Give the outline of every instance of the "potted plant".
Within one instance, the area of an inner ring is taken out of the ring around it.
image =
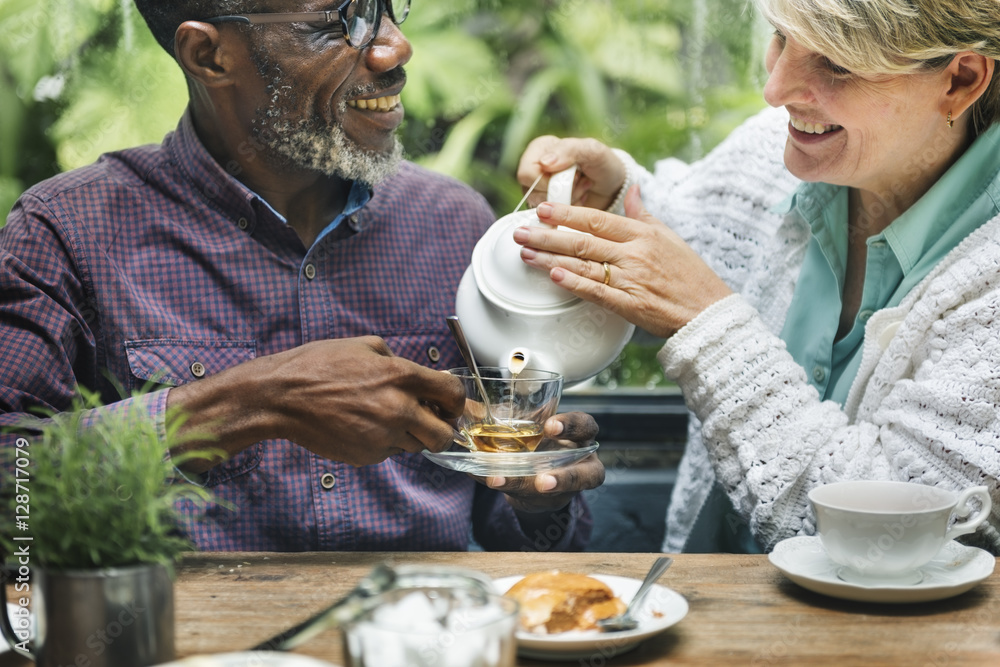
[[[192,545],[178,532],[174,504],[182,495],[208,500],[205,489],[178,480],[174,467],[191,458],[212,455],[199,451],[174,459],[167,458],[164,442],[176,442],[181,418],[167,418],[165,441],[135,401],[98,411],[99,401],[94,394],[84,393],[71,410],[23,422],[13,436],[17,439],[5,454],[0,543],[6,556],[8,584],[13,584],[12,608],[0,624],[9,644],[40,667],[71,665],[140,667],[168,661],[174,658],[173,563]],[[36,636],[29,643],[27,628],[29,598]]]

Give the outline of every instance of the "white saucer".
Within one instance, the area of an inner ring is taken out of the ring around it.
[[[675,591],[654,583],[636,615],[639,625],[635,630],[612,633],[605,633],[598,630],[568,632],[550,635],[537,634],[518,630],[516,634],[519,655],[528,658],[553,661],[589,661],[593,664],[603,664],[607,659],[633,649],[646,639],[665,630],[685,617],[688,611],[688,604],[685,598]],[[589,574],[610,587],[615,595],[627,604],[635,594],[641,584],[640,580],[612,575]],[[524,577],[511,576],[494,580],[494,585],[499,592],[504,593]]]
[[[985,550],[949,541],[932,561],[920,569],[924,579],[915,585],[890,585],[851,583],[841,580],[836,573],[840,566],[829,560],[818,536],[799,536],[780,541],[769,555],[770,562],[796,584],[815,592],[843,599],[867,602],[890,603],[912,603],[945,599],[967,591],[991,575],[997,559]]]

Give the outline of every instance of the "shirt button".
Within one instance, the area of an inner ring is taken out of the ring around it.
[[[427,356],[431,362],[435,363],[439,361],[441,356],[439,349],[435,346],[432,346],[427,349]]]
[[[359,229],[359,218],[358,214],[351,214],[348,219],[348,223],[351,228],[356,231]]]
[[[858,315],[858,319],[862,322],[867,322],[875,312],[871,310],[863,310]]]
[[[239,229],[244,230],[248,228],[249,224],[248,220],[244,217],[240,217],[237,223]]]
[[[330,490],[334,487],[336,483],[336,479],[334,475],[330,473],[326,473],[321,476],[320,483],[324,490]]]
[[[193,376],[200,378],[204,376],[206,372],[206,370],[203,364],[199,362],[193,362],[190,366],[190,370]]]
[[[313,280],[316,275],[316,269],[314,264],[310,263],[305,266],[304,271],[305,275],[308,280]]]
[[[870,245],[871,248],[882,248],[886,246],[886,241],[882,240],[876,240],[878,241],[873,241]]]
[[[825,369],[819,366],[816,366],[813,371],[813,377],[816,382],[823,382],[826,377],[826,373]]]

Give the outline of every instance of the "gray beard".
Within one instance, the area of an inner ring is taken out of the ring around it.
[[[393,146],[386,152],[366,150],[347,137],[339,125],[322,126],[316,119],[296,118],[293,112],[296,86],[262,51],[254,50],[252,57],[261,75],[271,77],[269,106],[258,110],[250,131],[254,145],[267,149],[264,154],[279,167],[304,169],[347,180],[362,182],[373,188],[396,172],[405,152],[397,135],[393,135]],[[347,109],[342,103],[341,114]]]
[[[268,118],[260,125],[254,124],[254,138],[269,149],[272,154],[280,157],[281,166],[301,168],[352,181],[360,181],[371,187],[376,186],[397,171],[404,154],[402,145],[398,137],[394,135],[392,148],[386,152],[366,151],[348,138],[339,126],[322,128],[311,122],[302,120],[297,123],[281,120],[289,112],[271,107],[267,112]]]

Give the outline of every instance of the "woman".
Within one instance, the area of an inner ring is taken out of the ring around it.
[[[666,159],[650,174],[626,155],[592,140],[539,138],[523,154],[517,177],[523,184],[576,163],[583,174],[574,188],[574,207],[539,204],[541,220],[594,234],[585,236],[535,227],[515,231],[524,262],[548,271],[552,280],[583,298],[600,303],[667,341],[659,356],[667,376],[678,383],[695,418],[668,514],[665,551],[769,550],[782,538],[815,532],[806,494],[815,485],[846,479],[904,480],[957,489],[985,483],[994,499],[991,520],[968,540],[1000,554],[1000,151],[1000,74],[1000,3],[996,0],[757,0],[758,9],[776,27],[767,55],[766,111],[747,122],[706,158],[689,166]]]

